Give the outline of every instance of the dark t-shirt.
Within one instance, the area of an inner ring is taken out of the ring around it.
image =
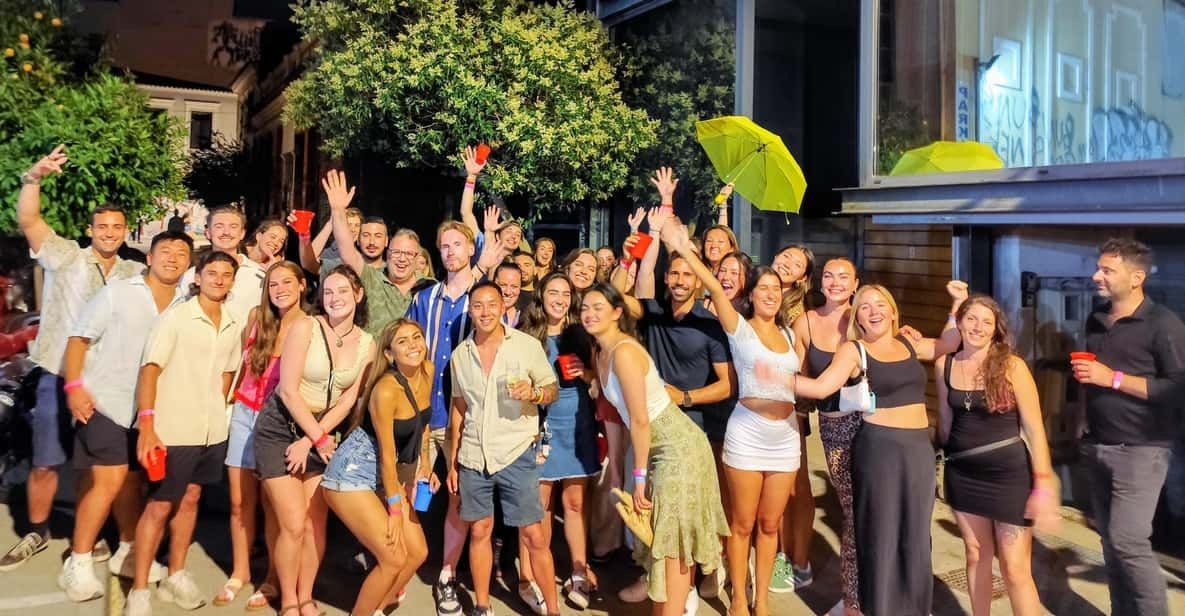
[[[712,364],[732,362],[727,338],[717,318],[698,301],[693,309],[680,320],[674,318],[668,302],[650,299],[643,301],[643,314],[640,324],[646,340],[646,345],[660,376],[665,382],[682,391],[694,390],[718,381]],[[714,432],[723,430],[723,426],[717,426],[718,430],[709,429],[709,420],[727,418],[736,403],[735,396],[718,402],[694,406],[684,410],[691,414],[703,413],[705,428],[711,438]],[[724,437],[720,431],[718,440]],[[674,400],[677,405],[682,400]]]

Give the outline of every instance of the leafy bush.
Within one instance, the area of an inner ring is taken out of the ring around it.
[[[69,38],[77,35],[65,27],[54,2],[41,0],[0,0],[0,53],[4,55],[0,83],[0,202],[15,203],[20,187],[18,175],[60,143],[65,143],[70,162],[65,172],[43,183],[43,215],[52,228],[66,237],[78,237],[85,231],[91,209],[108,201],[125,207],[130,222],[154,218],[164,211],[159,199],[183,197],[181,180],[185,157],[181,139],[183,130],[178,121],[149,110],[147,96],[135,88],[129,78],[112,75],[101,62],[80,81],[70,72],[75,58],[58,58],[55,50],[72,49]],[[14,208],[0,208],[0,232],[15,231]]]
[[[189,169],[183,181],[189,198],[201,201],[207,208],[230,204],[240,204],[248,192],[250,163],[248,154],[239,141],[229,141],[217,134],[211,148],[191,152]]]
[[[458,153],[468,143],[487,142],[495,149],[483,180],[496,194],[524,196],[538,211],[568,211],[580,202],[605,200],[627,182],[636,153],[654,142],[655,124],[641,111],[623,102],[613,68],[620,58],[601,23],[592,14],[575,11],[570,2],[545,7],[517,0],[299,0],[294,16],[307,38],[319,41],[320,49],[312,65],[288,90],[286,115],[300,127],[318,126],[329,154],[378,155],[401,167],[440,168],[459,165]]]

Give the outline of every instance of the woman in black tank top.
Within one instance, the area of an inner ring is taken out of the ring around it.
[[[1030,568],[1033,521],[1055,520],[1059,501],[1035,383],[1024,361],[1013,353],[1004,316],[997,303],[986,295],[968,298],[956,314],[963,349],[939,359],[935,368],[940,409],[938,437],[946,452],[945,498],[954,510],[966,547],[966,573],[974,616],[989,615],[992,596],[992,555],[999,555],[1013,614],[1041,614],[1042,609]],[[1019,437],[1022,430],[1030,447]]]
[[[830,364],[816,380],[799,375],[795,380],[795,394],[820,400],[840,390],[850,378],[865,375],[875,399],[872,412],[865,415],[852,443],[851,464],[859,606],[865,615],[924,616],[930,613],[933,584],[930,529],[935,489],[934,459],[925,406],[926,373],[921,363],[955,348],[954,335],[947,335],[942,339],[921,339],[912,343],[898,331],[899,314],[891,293],[879,285],[865,285],[856,294],[846,343],[840,346]],[[965,296],[965,285],[954,280],[947,286],[956,308]]]
[[[427,350],[421,325],[407,319],[398,319],[385,327],[380,337],[381,358],[376,358],[375,365],[386,365],[387,369],[372,381],[366,394],[365,411],[354,422],[356,426],[337,449],[322,479],[322,491],[329,506],[379,563],[368,575],[360,588],[352,613],[371,614],[385,607],[385,598],[401,592],[428,555],[426,540],[413,506],[415,491],[422,487],[417,480],[429,479],[428,456],[420,454],[427,449],[433,367],[427,359]],[[433,476],[429,484],[433,492],[440,482]]]

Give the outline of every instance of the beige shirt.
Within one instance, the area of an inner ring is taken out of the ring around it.
[[[54,374],[60,374],[62,361],[70,331],[93,295],[107,283],[115,280],[131,278],[141,275],[145,269],[143,264],[117,257],[110,271],[105,273],[92,248],[81,248],[77,242],[52,233],[42,243],[38,252],[31,254],[45,270],[41,307],[40,324],[37,337],[30,347],[30,359],[45,370]]]
[[[228,425],[223,388],[223,374],[236,372],[241,357],[240,340],[243,324],[224,308],[217,328],[201,308],[198,298],[194,297],[166,311],[156,322],[145,348],[141,365],[156,364],[162,368],[156,390],[154,429],[165,446],[201,446],[217,444],[228,439]]]
[[[506,329],[488,378],[483,372],[476,344],[471,334],[458,346],[451,356],[452,393],[454,398],[463,398],[468,406],[458,453],[458,463],[472,469],[496,473],[512,463],[532,444],[539,432],[539,410],[536,404],[514,400],[509,396],[507,378],[516,362],[519,375],[529,378],[535,388],[555,384],[557,380],[545,351],[537,339],[515,329]]]

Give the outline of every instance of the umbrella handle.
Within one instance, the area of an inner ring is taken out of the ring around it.
[[[743,162],[731,172],[727,178],[724,178],[726,184],[733,184],[739,177],[755,159],[757,154],[765,148],[762,147],[747,155]]]

